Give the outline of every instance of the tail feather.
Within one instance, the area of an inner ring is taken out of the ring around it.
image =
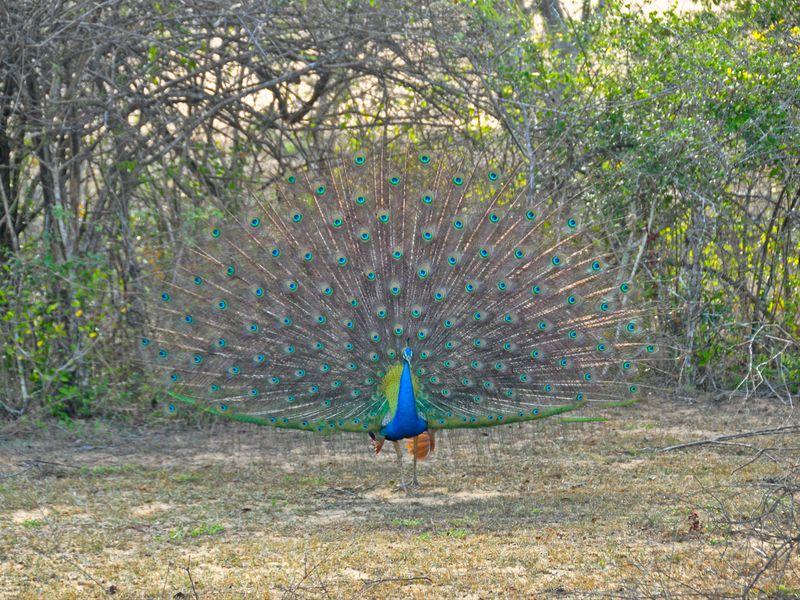
[[[172,277],[157,284],[152,332],[141,341],[145,363],[169,385],[175,398],[212,412],[253,422],[319,431],[377,431],[390,408],[379,384],[406,344],[414,349],[419,407],[432,428],[472,427],[539,418],[579,408],[588,402],[611,403],[637,391],[636,376],[658,350],[641,336],[649,311],[631,300],[632,287],[592,229],[584,228],[579,214],[567,214],[544,198],[532,202],[517,169],[499,170],[486,155],[461,157],[411,148],[394,154],[381,147],[331,159],[320,170],[296,173],[238,210],[213,221],[174,268]]]

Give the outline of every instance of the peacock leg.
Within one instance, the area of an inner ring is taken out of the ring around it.
[[[408,492],[404,477],[402,462],[402,452],[400,443],[397,441],[393,441],[394,448],[396,453],[399,471],[400,479],[400,486],[404,492]]]
[[[412,487],[418,487],[419,483],[417,477],[417,462],[418,440],[418,436],[413,437],[413,470]]]

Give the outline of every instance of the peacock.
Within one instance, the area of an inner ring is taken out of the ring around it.
[[[634,298],[633,285],[613,258],[598,229],[581,221],[578,208],[533,194],[522,169],[495,164],[490,154],[448,148],[428,149],[408,144],[359,144],[281,178],[266,191],[208,219],[166,275],[153,284],[149,326],[139,344],[149,370],[167,388],[169,413],[185,406],[249,423],[321,433],[360,432],[369,435],[376,454],[387,440],[393,442],[404,488],[401,441],[406,439],[414,459],[412,485],[417,485],[417,461],[434,448],[437,429],[480,428],[546,418],[594,404],[620,406],[634,402],[642,387],[641,372],[658,348],[643,332],[648,323],[646,307]]]

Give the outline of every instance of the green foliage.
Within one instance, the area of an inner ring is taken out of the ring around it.
[[[582,190],[588,222],[603,214],[623,270],[644,272],[650,281],[645,294],[660,304],[660,328],[678,343],[680,372],[685,382],[731,388],[750,375],[750,354],[741,347],[752,344],[754,365],[764,363],[759,374],[798,387],[795,364],[800,354],[800,263],[800,229],[796,221],[800,155],[800,61],[795,3],[776,0],[764,3],[740,2],[732,10],[670,11],[646,15],[612,2],[600,15],[580,21],[571,20],[559,31],[530,35],[530,15],[517,9],[488,10],[480,3],[476,12],[489,29],[498,33],[482,75],[503,110],[504,124],[517,141],[534,138],[524,150],[538,168],[535,186],[565,204],[577,186]],[[780,328],[781,335],[758,334],[763,323]],[[513,53],[506,51],[508,34],[516,36]]]
[[[95,403],[106,397],[113,366],[100,363],[97,359],[104,342],[103,335],[112,329],[117,315],[108,293],[111,276],[101,257],[85,256],[75,260],[56,264],[48,253],[28,260],[16,256],[0,266],[0,335],[11,342],[4,345],[0,356],[5,390],[3,406],[9,413],[24,413],[32,404],[63,420],[92,415]]]

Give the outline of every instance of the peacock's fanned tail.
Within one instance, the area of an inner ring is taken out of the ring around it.
[[[209,225],[154,293],[152,332],[140,341],[147,365],[169,386],[172,398],[211,412],[255,423],[319,431],[378,431],[389,409],[386,374],[399,363],[404,346],[411,346],[418,408],[432,428],[479,427],[546,417],[593,403],[620,404],[637,392],[636,371],[657,349],[641,337],[641,313],[629,299],[631,286],[587,234],[576,215],[564,214],[545,199],[532,203],[516,170],[504,171],[482,157],[459,157],[449,151],[438,154],[411,148],[393,155],[382,148],[331,159],[322,169],[293,174],[239,211]]]

